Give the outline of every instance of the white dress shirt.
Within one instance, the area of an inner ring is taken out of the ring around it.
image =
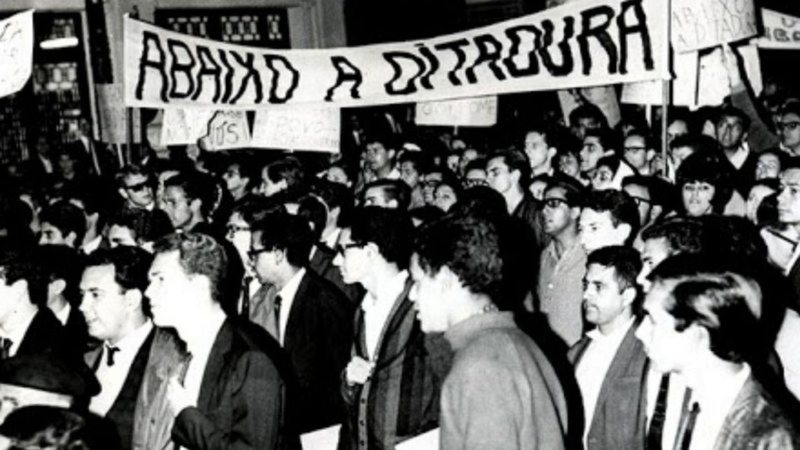
[[[664,421],[662,431],[662,449],[672,449],[679,428],[684,397],[686,392],[687,387],[682,377],[675,373],[671,373],[670,377]],[[651,368],[648,373],[647,386],[647,403],[646,408],[648,433],[656,405],[661,380],[663,374],[654,370]]]
[[[278,317],[280,341],[282,347],[284,344],[286,329],[291,309],[300,283],[306,272],[306,268],[301,268],[283,287],[278,293],[277,295],[281,297],[281,304]]]
[[[728,158],[731,164],[738,170],[742,167],[750,153],[749,146],[746,142],[743,142],[733,155]]]
[[[364,313],[364,324],[366,345],[369,357],[371,360],[375,358],[378,351],[378,347],[384,327],[399,295],[403,292],[408,275],[407,271],[403,270],[390,280],[380,286],[378,290],[375,294],[367,292],[362,302],[361,307]]]
[[[115,345],[105,342],[101,351],[99,363],[95,374],[101,387],[100,393],[91,399],[89,407],[90,411],[100,416],[105,416],[113,405],[121,391],[137,353],[153,328],[152,322],[148,320],[119,341]],[[115,347],[119,349],[115,354],[113,367],[108,365],[108,347]]]
[[[207,328],[208,332],[203,335],[201,340],[190,343],[187,341],[187,349],[191,355],[191,359],[188,365],[183,385],[189,398],[193,400],[193,405],[197,404],[204,374],[213,345],[226,318],[225,314],[221,312],[217,316],[213,317]]]
[[[715,441],[724,424],[725,420],[737,397],[751,373],[750,365],[744,364],[743,368],[736,374],[730,377],[719,379],[705,387],[703,391],[694,390],[691,402],[698,402],[700,409],[692,436],[690,450],[705,450],[714,448]]]
[[[597,328],[586,333],[591,340],[580,359],[575,371],[576,377],[583,400],[585,418],[584,441],[584,447],[590,430],[597,402],[603,382],[619,347],[634,322],[633,317],[626,323],[607,335],[602,334]]]
[[[15,325],[13,329],[8,332],[0,333],[3,338],[10,339],[12,344],[9,350],[9,357],[15,356],[33,320],[38,312],[36,309],[33,313],[25,317],[14,319]]]
[[[71,310],[71,305],[67,302],[64,307],[59,311],[57,312],[53,311],[56,317],[60,322],[62,325],[66,326]]]

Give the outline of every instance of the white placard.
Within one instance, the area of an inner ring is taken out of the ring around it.
[[[12,16],[0,22],[0,80],[0,98],[17,92],[26,84],[32,73],[34,35],[33,24],[33,9]]]
[[[396,450],[438,450],[440,443],[440,428],[435,429],[395,445]]]
[[[160,143],[163,146],[189,144],[195,144],[204,136],[208,133],[208,125],[216,111],[207,109],[171,109],[164,110]]]
[[[338,424],[333,426],[300,435],[302,450],[336,450],[338,445],[340,431],[341,425]]]
[[[339,108],[317,108],[300,106],[277,108],[257,111],[253,128],[252,147],[297,150],[305,150],[329,152],[339,152],[341,123],[340,112]]]
[[[758,47],[773,49],[800,49],[800,18],[761,8],[764,32],[757,42]]]
[[[494,125],[497,120],[497,109],[498,101],[497,96],[479,97],[446,101],[428,102],[421,102],[416,104],[415,115],[417,125],[432,126],[460,126],[489,127]]]
[[[743,40],[758,34],[758,30],[754,4],[754,0],[672,0],[672,33],[671,40],[673,48],[680,53],[712,47],[721,44]]]
[[[696,103],[698,76],[698,52],[674,54],[674,67],[676,76],[672,82],[670,105],[694,107]],[[626,104],[659,105],[663,104],[663,87],[661,81],[654,81],[625,84],[622,91],[621,102]]]
[[[246,111],[217,111],[211,120],[208,124],[208,134],[201,139],[201,146],[208,150],[222,150],[249,147],[251,142],[251,137],[247,122]]]

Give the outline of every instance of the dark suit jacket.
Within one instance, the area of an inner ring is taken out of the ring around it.
[[[56,353],[65,352],[69,352],[70,356],[79,356],[78,350],[73,342],[67,340],[64,329],[61,323],[50,309],[43,305],[39,310],[34,317],[22,340],[16,352],[15,356],[24,355],[33,355],[42,353],[48,351],[53,351]]]
[[[587,450],[596,449],[632,449],[643,448],[645,441],[647,384],[648,362],[641,343],[635,336],[637,321],[628,331],[620,345],[605,376],[598,398],[590,427],[587,439]],[[569,358],[576,368],[591,340],[585,336],[569,350]]]
[[[198,399],[197,406],[185,408],[176,418],[172,430],[172,438],[175,443],[189,449],[205,450],[218,449],[250,449],[267,450],[284,448],[287,442],[283,433],[286,385],[272,356],[266,352],[263,344],[258,341],[262,336],[252,332],[251,328],[236,324],[233,320],[227,319],[218,333],[205,368]]]
[[[312,271],[306,270],[295,295],[288,318],[284,339],[284,347],[289,355],[298,383],[297,406],[291,405],[293,417],[297,418],[300,431],[304,432],[340,423],[344,415],[339,386],[339,377],[349,361],[354,307],[335,286]]]
[[[124,450],[131,449],[136,402],[139,392],[155,334],[155,327],[146,338],[135,357],[118,396],[107,413],[105,417],[114,423],[119,439],[119,449]],[[84,358],[87,365],[95,371],[101,362],[103,345],[101,345],[85,353]]]
[[[364,299],[365,291],[359,283],[347,284],[343,280],[340,269],[332,263],[336,256],[336,252],[323,244],[317,244],[313,255],[309,262],[309,268],[322,277],[334,284],[347,298],[353,305],[358,305]]]
[[[726,417],[721,430],[715,442],[714,450],[741,450],[757,448],[765,450],[794,449],[800,448],[800,436],[797,429],[791,424],[790,418],[785,411],[780,408],[774,398],[769,395],[762,385],[751,376],[745,383]]]
[[[92,338],[88,334],[88,330],[85,318],[79,309],[75,306],[71,306],[70,313],[66,323],[64,326],[64,332],[68,339],[75,344],[77,349],[81,351],[87,350],[87,345]]]

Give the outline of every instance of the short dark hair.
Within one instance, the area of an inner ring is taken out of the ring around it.
[[[65,299],[72,305],[79,304],[78,286],[82,268],[82,262],[76,250],[65,246],[53,245],[43,245],[34,250],[36,260],[40,266],[40,270],[44,271],[48,284],[53,281],[58,280],[62,280],[67,284],[63,293]]]
[[[25,449],[42,448],[81,450],[92,450],[98,447],[88,445],[93,438],[91,428],[81,415],[71,410],[52,406],[38,405],[28,405],[15,410],[8,415],[0,428],[0,432],[11,440],[13,444],[10,448],[20,450]]]
[[[185,196],[190,202],[194,200],[200,200],[201,204],[201,212],[204,216],[208,216],[211,212],[214,205],[212,200],[215,196],[214,189],[215,191],[216,182],[208,176],[193,172],[179,172],[178,174],[168,178],[164,182],[164,188],[173,187],[180,188],[183,192]]]
[[[501,300],[499,296],[503,288],[504,261],[501,250],[500,231],[494,221],[480,215],[450,214],[441,219],[421,228],[414,246],[414,251],[417,255],[420,266],[426,273],[435,274],[446,265],[472,293],[488,295],[495,303]]]
[[[638,208],[634,200],[626,192],[610,189],[598,191],[591,191],[586,195],[583,207],[595,211],[599,213],[606,212],[610,214],[612,225],[617,226],[621,223],[628,224],[631,228],[631,232],[628,239],[629,242],[633,240],[637,234],[640,227],[640,222]]]
[[[44,269],[37,252],[13,247],[0,248],[0,279],[4,280],[5,284],[9,286],[20,280],[25,280],[27,284],[29,300],[33,304],[44,308],[48,299],[48,286],[49,282],[48,275]]]
[[[373,243],[377,246],[380,253],[387,262],[396,264],[402,270],[408,267],[414,233],[413,223],[407,213],[403,211],[376,207],[365,207],[355,211],[350,225],[351,235],[351,240],[358,243]]]
[[[125,178],[130,176],[139,175],[146,177],[148,181],[152,181],[152,173],[144,167],[135,164],[131,164],[123,167],[117,172],[115,176],[115,180],[120,188],[125,188]]]
[[[239,214],[244,221],[248,223],[251,227],[256,223],[264,219],[267,215],[277,213],[286,213],[285,208],[281,202],[270,197],[256,196],[249,196],[235,205],[232,210],[232,214],[235,213]]]
[[[205,234],[188,232],[184,233],[173,233],[157,241],[154,246],[155,254],[178,251],[180,265],[187,275],[199,275],[206,276],[209,280],[212,301],[222,304],[225,288],[224,284],[228,266],[226,251],[215,239]]]
[[[80,208],[68,201],[61,200],[43,209],[40,215],[40,223],[48,223],[59,230],[64,238],[71,233],[74,232],[76,236],[76,245],[80,245],[86,231],[86,218]]]
[[[325,204],[318,198],[312,195],[308,195],[300,198],[297,215],[303,218],[312,225],[312,234],[315,242],[320,239],[327,223],[328,213]]]
[[[309,256],[314,240],[310,224],[306,218],[287,214],[278,213],[269,215],[253,226],[253,231],[261,231],[260,242],[264,249],[283,251],[289,264],[296,267],[304,267],[308,265]]]
[[[628,246],[607,246],[595,250],[590,253],[587,258],[587,266],[595,264],[608,268],[613,268],[615,272],[615,277],[620,288],[624,289],[637,287],[636,279],[642,268],[642,262],[638,251]]]
[[[579,181],[574,178],[558,173],[556,173],[551,177],[545,190],[545,193],[550,190],[558,187],[564,191],[565,199],[570,207],[581,207],[583,204],[587,190]]]
[[[260,181],[260,175],[258,169],[258,165],[253,161],[244,157],[238,157],[234,156],[229,159],[226,165],[226,169],[236,165],[240,177],[248,179],[247,187],[250,188],[257,185]]]
[[[690,134],[692,133],[675,137],[669,145],[670,150],[686,147],[692,149],[693,153],[711,153],[720,152],[721,148],[718,142],[713,138],[709,136],[698,134]]]
[[[647,189],[650,197],[650,205],[658,205],[662,207],[662,212],[660,217],[662,217],[667,213],[675,210],[677,201],[677,193],[673,184],[657,176],[645,175],[631,175],[622,179],[622,188],[629,185],[640,186]]]
[[[574,127],[580,119],[592,119],[598,122],[601,128],[608,128],[608,121],[605,115],[600,108],[593,104],[589,103],[585,103],[578,106],[571,111],[569,115],[569,124]]]
[[[112,215],[108,222],[109,227],[116,225],[131,230],[134,238],[140,242],[153,242],[173,232],[174,229],[168,217],[163,211],[159,210],[147,211],[149,210],[138,208],[122,208]]]
[[[122,289],[127,290],[135,289],[139,290],[143,295],[148,286],[148,271],[152,262],[153,257],[146,251],[138,247],[126,246],[120,246],[120,247],[108,249],[100,249],[92,253],[86,260],[85,268],[100,266],[110,265],[114,267],[114,280]]]
[[[288,156],[269,164],[263,169],[270,181],[277,183],[281,181],[286,181],[288,195],[297,195],[305,189],[306,185],[306,175],[302,163],[296,157]]]
[[[725,117],[733,117],[737,119],[741,122],[744,132],[748,132],[750,128],[751,122],[751,118],[740,109],[733,106],[724,106],[719,112],[716,121],[715,125],[721,120]]]
[[[624,137],[624,139],[634,136],[643,138],[646,149],[650,149],[654,148],[654,143],[651,132],[645,128],[641,128],[637,127],[630,130]],[[623,148],[624,146],[624,140],[623,142]],[[622,151],[623,149],[619,149]]]
[[[324,179],[317,179],[313,186],[313,191],[325,204],[330,211],[338,207],[344,209],[351,206],[353,202],[352,194],[346,186],[340,183],[331,182]]]
[[[368,189],[379,188],[387,198],[389,201],[394,200],[397,202],[399,210],[407,210],[410,203],[411,193],[410,187],[404,182],[400,180],[390,179],[381,179],[368,183],[363,190],[365,195]]]
[[[790,114],[794,114],[800,117],[800,101],[794,100],[785,102],[780,109],[780,115]]]
[[[595,129],[590,129],[586,130],[585,137],[596,137],[603,148],[604,153],[611,150],[618,151],[620,150],[619,141],[613,130],[606,128],[599,128]]]
[[[692,254],[700,252],[702,248],[703,239],[702,235],[704,230],[702,222],[694,218],[684,217],[672,217],[653,224],[642,230],[641,239],[645,241],[663,238],[667,241],[671,254],[687,253]]]
[[[508,168],[509,172],[520,171],[519,184],[523,189],[529,186],[532,172],[528,158],[523,152],[511,149],[502,149],[494,152],[487,157],[487,163],[493,159],[502,158],[503,162]]]

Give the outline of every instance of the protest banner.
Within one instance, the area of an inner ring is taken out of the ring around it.
[[[164,146],[173,145],[196,144],[198,140],[207,134],[209,122],[215,114],[215,110],[205,109],[171,109],[164,110],[160,143]]]
[[[208,133],[200,139],[200,144],[202,148],[211,151],[250,147],[251,137],[247,121],[246,112],[241,110],[231,111],[225,111],[217,111],[208,123]]]
[[[762,36],[757,41],[757,46],[761,48],[772,49],[800,49],[800,18],[780,13],[767,9],[761,8],[761,14],[764,28]]]
[[[257,110],[254,123],[252,143],[253,147],[319,151],[328,152],[339,152],[341,119],[339,109],[327,107],[318,108],[298,106],[296,107],[285,107]]]
[[[458,126],[489,127],[494,125],[497,120],[497,109],[498,101],[497,96],[489,96],[455,100],[431,102],[420,102],[415,105],[415,121],[417,125],[432,126]]]
[[[333,49],[276,50],[233,45],[180,34],[128,18],[124,22],[126,104],[135,107],[208,107],[218,109],[255,109],[282,104],[304,104],[333,107],[428,101],[541,90],[550,90],[669,78],[666,58],[668,3],[661,0],[584,0],[570,3],[538,13],[465,32],[417,41]]]
[[[752,0],[672,0],[671,40],[674,50],[680,53],[712,47],[721,44],[742,40],[758,34],[755,8]]]
[[[33,9],[13,15],[7,19],[0,21],[0,62],[0,98],[17,92],[26,84],[32,73],[34,39],[33,20]]]
[[[697,107],[698,52],[688,52],[690,53],[675,54],[673,64],[675,72],[675,77],[672,81],[671,98],[670,104],[677,106]],[[661,105],[663,101],[663,83],[658,80],[625,84],[623,88],[620,103],[630,104],[653,105]]]

